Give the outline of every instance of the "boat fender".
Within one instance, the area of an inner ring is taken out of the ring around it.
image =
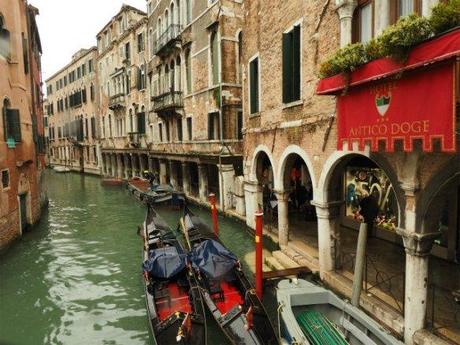
[[[250,306],[246,314],[245,313],[246,321],[246,328],[247,330],[252,329],[253,325],[253,308],[254,307]]]

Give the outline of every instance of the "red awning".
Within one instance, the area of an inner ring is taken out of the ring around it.
[[[403,71],[419,68],[431,64],[457,56],[460,56],[460,29],[456,29],[441,36],[432,39],[423,43],[412,49],[405,64],[396,63],[392,58],[383,58],[372,61],[360,67],[351,74],[350,82],[348,86],[356,86],[365,83],[385,78]],[[331,77],[320,80],[317,87],[317,94],[322,95],[338,93],[345,88],[346,84],[342,75],[336,75]]]

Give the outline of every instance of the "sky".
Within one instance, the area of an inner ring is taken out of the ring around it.
[[[38,8],[40,13],[37,19],[41,40],[43,53],[42,58],[42,62],[43,82],[45,80],[70,62],[73,54],[82,48],[88,48],[96,45],[96,35],[121,8],[123,3],[131,5],[146,12],[146,0],[29,0],[29,3]]]

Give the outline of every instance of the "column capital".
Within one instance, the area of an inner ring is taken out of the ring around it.
[[[441,232],[423,233],[412,232],[402,228],[396,228],[396,233],[402,237],[406,253],[410,255],[423,257],[429,255],[433,245],[434,240],[440,236],[441,236]]]
[[[401,182],[400,186],[406,196],[415,196],[415,193],[418,191],[420,187],[418,182]]]
[[[283,201],[287,202],[288,201],[290,192],[285,190],[273,190],[274,195],[275,194],[278,201]]]
[[[220,164],[222,165],[217,164],[218,169],[222,171],[223,172],[235,171],[234,170],[233,164]]]
[[[311,200],[310,204],[316,207],[316,209],[317,217],[321,219],[333,219],[338,217],[339,215],[340,207],[343,205],[344,201],[336,201],[324,202],[315,200]]]
[[[340,19],[347,18],[351,18],[353,17],[353,13],[355,9],[357,6],[357,1],[355,0],[336,0],[336,5],[335,10],[336,10],[338,14]]]

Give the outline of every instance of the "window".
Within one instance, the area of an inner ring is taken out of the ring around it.
[[[137,38],[138,52],[139,53],[143,51],[144,51],[144,35],[143,33],[139,33]]]
[[[137,67],[137,86],[138,90],[144,90],[146,87],[145,67],[144,65],[140,67]]]
[[[189,95],[192,91],[192,84],[191,65],[191,53],[189,48],[185,53],[185,59],[186,79],[186,83],[187,87],[186,90]]]
[[[260,103],[259,100],[259,61],[258,57],[257,57],[250,61],[249,66],[249,89],[250,87],[249,93],[250,113],[253,114],[259,112]]]
[[[94,101],[95,94],[94,91],[94,86],[92,83],[90,86],[90,97],[91,101]]]
[[[209,113],[208,116],[208,139],[211,140],[215,140],[219,138],[219,115],[218,111],[213,113]]]
[[[169,121],[166,121],[165,123],[166,139],[167,142],[170,142],[170,126]]]
[[[129,42],[125,44],[125,59],[129,61],[130,59],[130,44]]]
[[[28,39],[26,38],[24,33],[22,33],[22,41],[23,55],[24,69],[24,73],[27,74],[28,74],[29,70],[29,60],[28,49],[29,51],[28,43]]]
[[[190,117],[189,116],[186,120],[187,126],[188,140],[192,141],[192,118]]]
[[[91,73],[93,70],[93,61],[92,59],[88,61],[88,73]]]
[[[87,97],[86,88],[83,88],[81,92],[82,98],[82,102],[85,103],[87,102]]]
[[[7,169],[5,169],[1,171],[1,173],[2,189],[4,190],[8,188],[9,188],[10,184],[10,179],[9,170]]]
[[[215,85],[219,83],[219,49],[218,45],[217,32],[213,31],[210,37],[211,61],[212,85]]]
[[[393,23],[397,21],[400,17],[408,16],[413,13],[421,14],[421,0],[397,0],[391,2],[391,8],[390,6],[391,15],[391,19]]]
[[[10,104],[8,99],[5,99],[3,103],[3,112],[4,134],[4,138],[5,142],[9,143],[10,147],[15,147],[15,142],[21,142],[21,133],[20,114],[18,109],[11,109]]]
[[[10,34],[8,30],[6,30],[3,16],[0,15],[0,56],[4,57],[5,58],[9,58],[10,56]]]
[[[243,127],[243,113],[242,111],[238,111],[237,114],[237,138],[238,140],[242,140],[243,138],[243,131],[242,133]]]
[[[296,25],[291,31],[283,34],[282,39],[282,47],[283,53],[282,52],[283,73],[283,103],[289,103],[300,99],[301,79],[301,51],[300,47],[301,33],[301,29],[300,25]]]
[[[369,41],[373,36],[373,1],[368,1],[360,0],[356,9],[353,16],[353,42],[361,42],[365,43]]]
[[[88,124],[88,120],[89,119],[85,118],[85,138],[88,138],[89,136],[89,135],[88,128],[89,130]]]
[[[81,67],[81,72],[82,76],[85,76],[86,74],[86,66],[84,63]]]
[[[182,120],[183,119],[179,118],[177,120],[177,137],[178,141],[182,141],[183,140],[182,127]]]
[[[239,32],[238,36],[237,57],[237,62],[236,66],[237,72],[237,81],[238,83],[242,83],[242,58],[243,54],[242,43],[243,45],[242,38],[242,32]]]
[[[145,124],[145,112],[141,112],[137,114],[137,132],[140,134],[144,134],[146,133]]]
[[[67,76],[64,76],[64,80],[63,78],[64,82],[64,86],[67,86]]]
[[[77,79],[81,78],[81,70],[79,66],[77,69]]]
[[[159,136],[160,142],[163,142],[163,138],[162,125],[161,123],[158,124]]]
[[[96,121],[95,117],[92,117],[90,121],[91,121],[91,136],[93,139],[96,138]]]

